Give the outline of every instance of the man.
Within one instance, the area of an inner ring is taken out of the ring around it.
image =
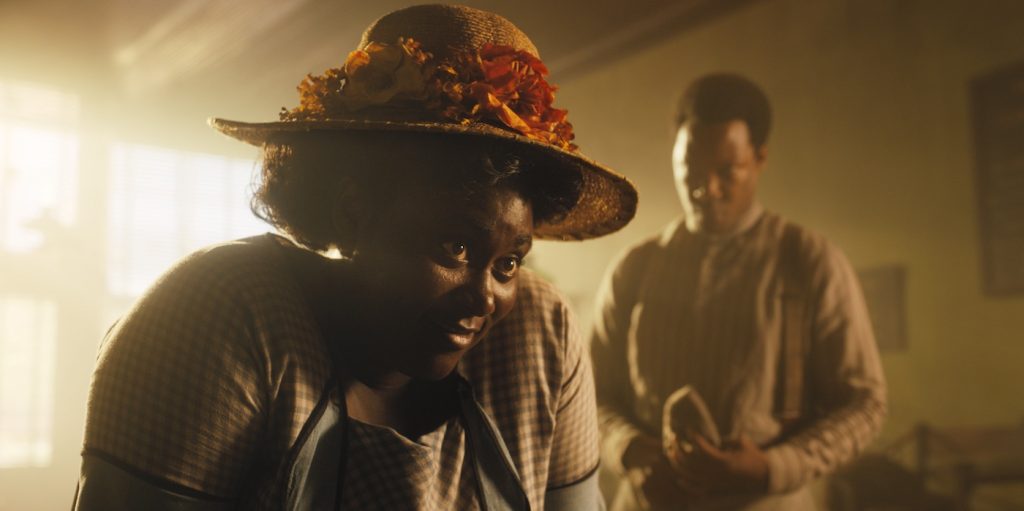
[[[673,154],[674,175],[685,214],[659,234],[629,249],[609,274],[600,293],[592,346],[603,438],[602,451],[607,466],[624,478],[611,508],[797,510],[814,509],[807,484],[853,458],[878,433],[886,411],[885,383],[866,307],[854,273],[843,254],[820,236],[764,210],[757,199],[757,185],[765,166],[771,115],[767,98],[755,84],[737,75],[715,74],[698,79],[682,96],[677,115],[678,132]],[[702,397],[723,441],[718,445],[694,432],[700,424],[693,424],[663,442],[661,429],[665,399],[687,384]]]

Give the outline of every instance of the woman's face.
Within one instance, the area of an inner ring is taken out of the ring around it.
[[[378,217],[358,230],[352,267],[365,299],[360,302],[359,330],[373,353],[373,359],[386,366],[378,369],[397,372],[412,378],[435,380],[447,376],[465,353],[477,343],[495,323],[510,312],[516,301],[517,279],[521,264],[532,244],[533,220],[531,205],[517,191],[500,186],[472,195],[418,193],[407,199],[398,200]]]

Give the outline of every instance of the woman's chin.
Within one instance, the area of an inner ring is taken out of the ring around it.
[[[417,361],[413,364],[409,364],[403,372],[408,376],[414,379],[425,381],[438,381],[443,379],[452,373],[458,364],[464,353],[460,352],[437,355],[428,359],[422,359]]]

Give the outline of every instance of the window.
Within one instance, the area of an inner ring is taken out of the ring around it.
[[[59,226],[70,227],[75,223],[79,165],[79,142],[76,131],[78,112],[78,97],[54,90],[23,83],[0,82],[0,258],[5,262],[0,268],[0,468],[49,465],[52,454],[55,349],[57,341],[57,301],[39,296],[30,279],[12,279],[10,275],[25,273],[20,265],[44,246],[46,229]]]
[[[232,159],[211,155],[183,152],[147,146],[117,144],[112,148],[108,218],[108,287],[117,296],[138,296],[178,259],[190,252],[206,245],[265,232],[267,227],[249,211],[249,186],[254,164],[252,160]]]
[[[66,388],[57,385],[55,369],[58,351],[64,342],[96,342],[92,333],[80,334],[92,326],[88,320],[72,324],[57,324],[60,311],[82,306],[80,294],[66,293],[47,284],[45,264],[68,251],[79,257],[74,247],[58,246],[46,237],[55,229],[97,227],[79,225],[80,153],[78,97],[37,86],[0,81],[0,468],[47,466],[53,457],[55,424],[53,418],[55,396]],[[249,184],[254,165],[252,161],[128,144],[114,144],[109,153],[106,232],[107,257],[91,264],[107,265],[107,279],[100,289],[90,287],[88,295],[108,298],[94,308],[99,315],[119,316],[129,301],[143,291],[178,258],[202,246],[264,232],[267,227],[248,210]]]
[[[67,94],[23,84],[0,83],[0,250],[12,253],[27,253],[39,248],[43,242],[43,235],[38,228],[40,223],[54,221],[65,226],[71,225],[75,218],[78,177],[78,161],[79,141],[74,131],[78,108],[76,97]]]
[[[20,466],[44,466],[49,464],[52,450],[51,438],[52,428],[54,367],[57,323],[57,307],[53,302],[13,296],[0,297],[0,468]]]

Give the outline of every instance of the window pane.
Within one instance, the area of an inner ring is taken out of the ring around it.
[[[77,100],[73,96],[50,90],[0,82],[0,250],[24,253],[37,249],[43,243],[43,235],[33,223],[51,221],[70,226],[75,219],[79,157],[79,140],[70,127],[77,114]]]
[[[43,229],[55,223],[70,227],[75,221],[79,172],[79,142],[75,126],[79,112],[77,96],[30,84],[0,82],[0,252],[21,253],[33,252],[45,242]],[[3,288],[5,273],[22,271],[16,267],[0,267],[0,468],[49,465],[52,453],[53,388],[57,325],[57,303],[40,299],[29,291],[23,291],[34,297],[11,294],[12,290]]]
[[[117,144],[112,148],[108,229],[109,236],[108,283],[113,294],[124,296],[138,296],[162,273],[178,259],[192,251],[207,245],[265,232],[267,227],[248,210],[249,184],[254,165],[251,160],[232,159],[213,155],[189,153],[147,146]]]
[[[55,303],[26,298],[7,296],[0,298],[0,468],[23,466],[44,466],[50,463],[52,448],[51,440],[53,407],[54,358],[55,354],[57,310]]]
[[[5,118],[44,123],[52,125],[72,126],[77,122],[79,114],[79,104],[77,96],[69,94],[44,86],[29,83],[0,81],[0,112]]]

